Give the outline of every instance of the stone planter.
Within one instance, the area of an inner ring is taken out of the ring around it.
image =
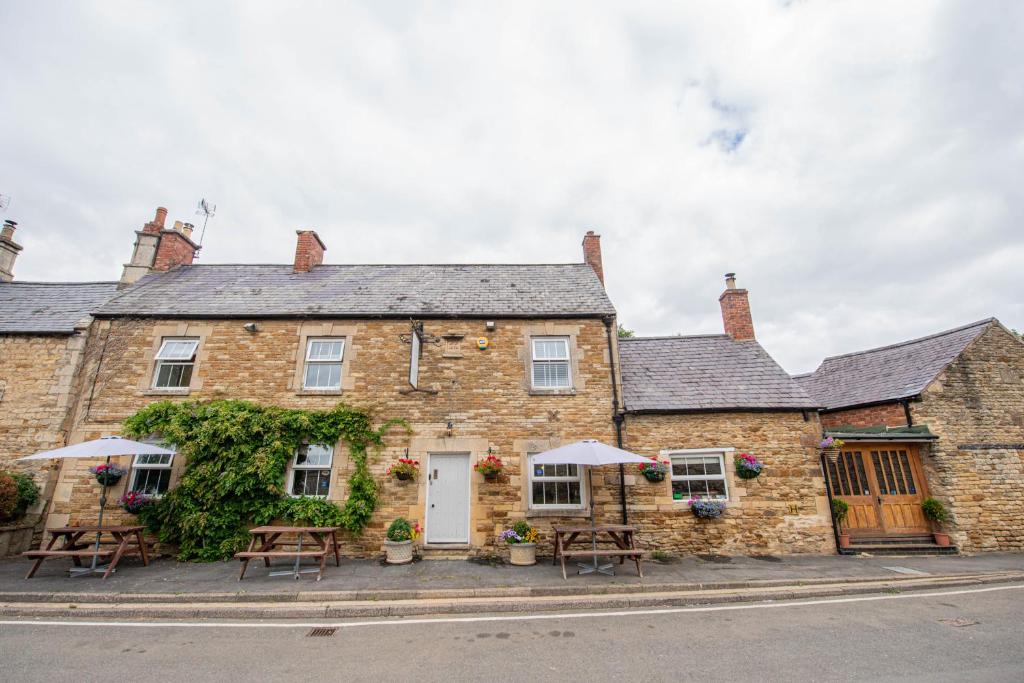
[[[410,540],[406,541],[396,542],[385,540],[386,560],[387,564],[404,564],[411,563],[413,559],[413,542]]]
[[[933,532],[933,536],[935,544],[942,547],[947,547],[951,544],[950,537],[948,534],[941,532]]]
[[[528,566],[536,564],[536,543],[518,543],[509,545],[510,553],[510,564],[518,566]]]

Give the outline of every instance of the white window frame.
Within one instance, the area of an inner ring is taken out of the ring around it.
[[[530,382],[532,389],[541,391],[550,390],[554,391],[572,389],[573,385],[573,378],[570,339],[568,336],[536,336],[531,338],[531,353]],[[557,386],[545,385],[537,385],[535,381],[536,377],[535,370],[538,363],[545,364],[564,363],[566,367],[566,384]],[[564,359],[537,358],[537,342],[558,341],[564,343],[565,355]]]
[[[294,498],[305,497],[313,497],[325,499],[329,497],[333,476],[333,468],[334,446],[326,444],[304,444],[305,447],[321,447],[329,451],[330,461],[327,466],[320,464],[298,463],[298,459],[299,451],[297,450],[292,459],[287,491],[289,496]],[[311,470],[321,471],[328,470],[328,488],[326,493],[322,495],[312,494],[297,494],[293,493],[297,473],[310,471]]]
[[[320,336],[307,338],[302,374],[302,390],[307,391],[340,391],[342,386],[346,341],[345,337]],[[335,365],[339,367],[338,382],[336,386],[310,386],[306,385],[307,373],[310,365]],[[310,354],[313,344],[319,342],[340,342],[341,350],[338,359],[311,359]]]
[[[131,478],[129,483],[128,492],[136,492],[158,498],[164,494],[158,493],[148,493],[137,490],[138,476],[140,471],[149,472],[155,470],[165,470],[170,473],[173,465],[173,461],[175,453],[167,455],[167,463],[152,463],[140,462],[140,458],[148,458],[153,456],[136,454],[133,459]],[[170,474],[168,474],[168,491],[170,488]],[[174,446],[163,446],[173,450]],[[164,454],[158,454],[158,457],[164,457]]]
[[[577,511],[586,509],[588,504],[588,494],[583,465],[577,465],[577,477],[546,477],[535,478],[534,469],[532,458],[540,453],[529,453],[526,455],[528,472],[527,485],[528,508],[535,510],[556,510]],[[547,482],[578,482],[580,486],[580,504],[546,504],[533,502],[533,484],[535,480]]]
[[[728,503],[731,499],[729,483],[727,455],[735,451],[735,447],[722,447],[718,448],[682,449],[661,450],[660,455],[668,459],[670,463],[669,474],[670,491],[672,481],[703,480],[718,480],[718,476],[682,475],[678,476],[673,473],[672,462],[674,458],[718,456],[721,462],[722,473],[720,478],[723,482],[725,490],[725,497],[712,499],[718,501]],[[672,500],[678,504],[688,504],[689,499],[681,500]]]
[[[163,337],[155,358],[154,370],[152,380],[152,389],[171,391],[189,389],[193,380],[200,339],[197,337]],[[158,381],[161,369],[166,366],[191,366],[188,384],[181,386],[159,386]],[[180,355],[172,355],[167,352],[168,344],[186,342],[192,344],[191,355],[187,357]]]

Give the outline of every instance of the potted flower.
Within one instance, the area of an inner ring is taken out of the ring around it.
[[[89,471],[95,476],[97,482],[108,487],[114,485],[126,474],[126,470],[114,464],[103,464],[90,467]]]
[[[844,445],[844,442],[840,439],[828,436],[819,443],[819,448],[822,450],[829,462],[834,463],[837,461],[841,449]]]
[[[508,544],[510,552],[510,563],[518,566],[528,566],[536,563],[536,542],[539,536],[538,530],[525,521],[521,520],[513,525],[511,529],[507,529],[500,534],[500,538]]]
[[[941,531],[942,525],[949,520],[949,516],[948,511],[942,503],[936,499],[929,497],[923,501],[921,505],[924,516],[933,524],[935,528],[941,530],[933,530],[933,535],[936,545],[941,546],[950,546],[950,535]]]
[[[412,562],[413,556],[413,541],[421,534],[421,529],[418,523],[412,523],[404,518],[400,517],[395,519],[387,529],[385,542],[386,560],[387,564],[404,564]]]
[[[483,475],[487,481],[492,481],[496,479],[503,470],[504,465],[501,459],[489,453],[487,457],[477,462],[474,467],[475,471]]]
[[[735,457],[735,468],[737,476],[746,480],[757,478],[761,473],[764,466],[755,456],[747,453],[743,453]]]
[[[662,461],[652,460],[651,462],[638,464],[638,467],[641,473],[648,481],[653,483],[664,481],[665,477],[669,470],[670,463],[666,461]]]
[[[726,507],[724,502],[697,498],[691,498],[688,503],[692,512],[697,519],[714,519],[720,517],[723,513]]]
[[[849,548],[850,544],[850,537],[844,526],[849,513],[849,506],[847,502],[840,498],[833,498],[831,504],[833,516],[838,530],[839,544],[840,548]]]
[[[419,468],[419,461],[404,457],[399,459],[398,462],[389,467],[387,474],[401,481],[406,481],[415,480],[417,476]]]
[[[123,509],[130,514],[139,514],[144,507],[153,503],[154,499],[152,496],[133,491],[130,491],[121,497],[118,502]]]

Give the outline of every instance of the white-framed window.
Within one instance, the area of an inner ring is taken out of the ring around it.
[[[154,496],[161,496],[168,490],[171,478],[171,470],[174,454],[138,454],[134,456],[129,491]]]
[[[309,338],[307,344],[303,380],[303,388],[315,390],[339,390],[341,386],[342,363],[344,350],[344,338]]]
[[[692,449],[662,452],[671,461],[671,483],[674,500],[684,502],[694,498],[709,500],[727,501],[729,496],[725,466],[727,454],[735,449],[727,449]]]
[[[153,387],[161,389],[186,388],[190,386],[199,340],[194,338],[163,338],[160,348],[156,356],[156,363],[153,381]]]
[[[297,451],[292,466],[292,471],[289,492],[291,496],[310,496],[325,497],[329,494],[333,456],[333,448],[327,445],[315,444],[303,444]]]
[[[583,508],[586,494],[582,474],[582,467],[574,464],[534,464],[530,461],[529,468],[530,509],[562,509],[577,510]],[[528,454],[527,458],[531,461],[534,454]]]
[[[532,387],[538,389],[560,389],[571,388],[572,384],[569,350],[569,340],[565,337],[536,337],[531,339],[532,355]]]

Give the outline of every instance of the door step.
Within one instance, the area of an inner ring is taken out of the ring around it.
[[[472,546],[468,544],[432,544],[422,546],[421,551],[423,560],[468,560],[472,555]]]
[[[926,543],[879,543],[851,542],[850,546],[846,551],[852,554],[865,553],[873,555],[955,555],[959,552],[955,546],[938,546],[934,542]]]

